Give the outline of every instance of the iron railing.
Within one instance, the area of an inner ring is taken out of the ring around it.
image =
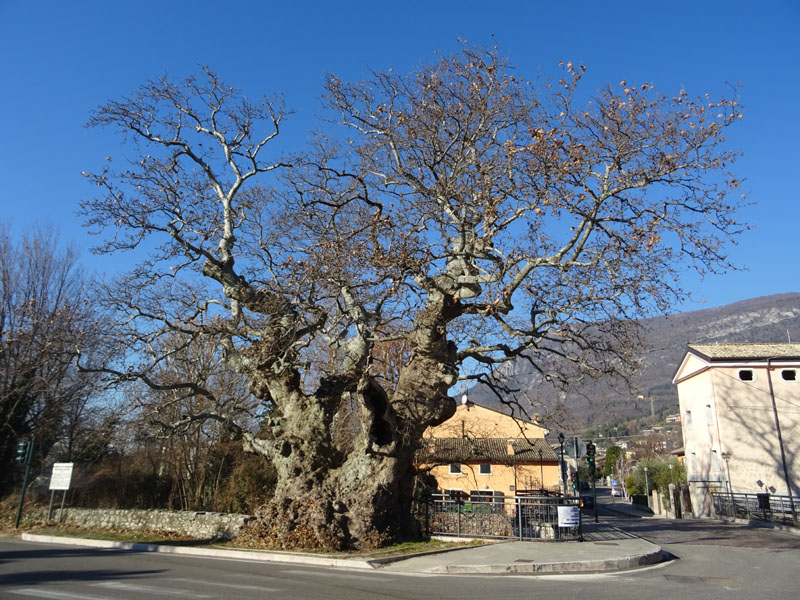
[[[433,494],[424,500],[424,527],[429,535],[549,541],[582,540],[582,528],[579,499],[571,497],[533,496],[500,496]],[[559,526],[559,507],[562,507],[562,517],[572,517],[574,525]]]
[[[715,492],[711,494],[713,510],[716,515],[723,517],[763,521],[796,525],[800,525],[800,500],[796,497],[791,498],[787,495],[778,495],[762,493],[737,493]]]

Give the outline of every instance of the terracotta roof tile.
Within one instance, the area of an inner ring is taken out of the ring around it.
[[[524,457],[527,460],[532,460],[534,456],[538,460],[540,450],[542,453],[542,460],[558,460],[558,457],[552,447],[543,439],[525,440],[527,439],[513,439],[511,442],[518,460]]]
[[[689,349],[711,360],[742,359],[794,358],[800,358],[800,343],[744,343],[740,344],[690,344]]]
[[[527,440],[523,439],[491,438],[465,438],[431,438],[424,441],[424,446],[417,454],[417,462],[421,463],[480,462],[505,463],[510,464],[515,461],[538,462],[540,450],[542,460],[551,461],[559,460],[554,451],[544,439]],[[509,453],[509,443],[514,451]]]

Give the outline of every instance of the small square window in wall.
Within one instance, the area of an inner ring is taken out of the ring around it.
[[[449,468],[449,473],[452,474],[462,474],[462,467],[460,463],[450,463]]]
[[[738,371],[738,376],[741,381],[755,381],[755,374],[753,370],[749,369],[743,369]]]
[[[492,473],[492,465],[489,463],[480,463],[479,466],[479,474],[484,475],[491,475]]]
[[[781,371],[781,376],[783,380],[788,381],[796,381],[796,369],[785,369]]]

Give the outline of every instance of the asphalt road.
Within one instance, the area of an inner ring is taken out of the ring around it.
[[[800,537],[777,531],[713,523],[630,518],[610,515],[601,517],[659,544],[677,557],[674,561],[653,567],[615,574],[524,577],[515,576],[410,575],[377,571],[352,571],[272,563],[262,563],[37,544],[10,539],[0,539],[0,599],[91,600],[169,598],[354,600],[380,598],[415,599],[527,599],[531,598],[673,600],[677,598],[708,599],[797,599],[796,570],[800,562]]]

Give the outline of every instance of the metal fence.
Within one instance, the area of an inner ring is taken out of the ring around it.
[[[428,497],[423,504],[424,514],[420,515],[429,535],[548,541],[582,540],[582,526],[578,498],[543,496],[470,496],[466,494],[435,494]],[[562,523],[567,526],[559,526],[559,507],[562,507]]]
[[[740,493],[730,493],[720,492],[711,494],[713,510],[719,516],[797,525],[800,525],[800,498],[791,498],[787,495]]]

